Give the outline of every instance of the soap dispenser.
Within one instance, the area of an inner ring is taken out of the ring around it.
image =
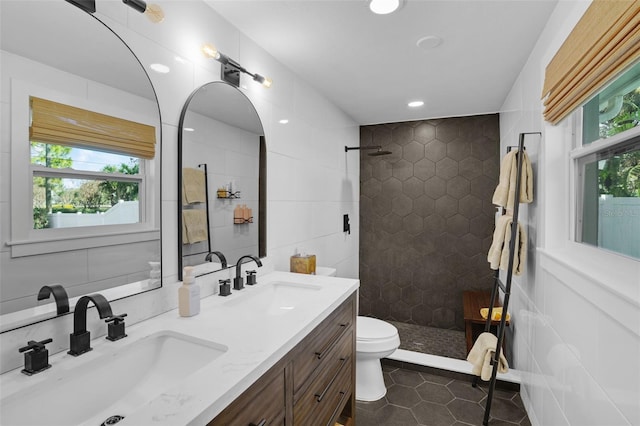
[[[179,316],[188,317],[196,315],[200,312],[200,289],[198,285],[195,281],[193,267],[188,266],[184,268],[183,279],[183,283],[179,290]]]

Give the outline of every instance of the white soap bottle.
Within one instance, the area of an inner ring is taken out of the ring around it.
[[[183,283],[179,290],[179,316],[188,317],[196,315],[200,312],[200,288],[198,284],[196,284],[193,269],[193,267],[188,266],[183,269]]]

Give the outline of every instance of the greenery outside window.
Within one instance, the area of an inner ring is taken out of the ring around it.
[[[144,183],[144,173],[141,173],[140,166],[145,163],[139,158],[75,147],[37,142],[31,142],[31,168],[33,192],[33,229],[78,227],[85,226],[115,225],[141,222],[139,199]]]
[[[577,241],[619,253],[640,260],[640,63],[637,63],[610,84],[584,105],[581,111],[582,119],[582,132],[581,145],[571,153],[575,162],[577,177],[577,217],[575,234]]]

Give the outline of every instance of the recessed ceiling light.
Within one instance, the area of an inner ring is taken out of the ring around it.
[[[419,107],[424,105],[424,102],[422,101],[412,101],[408,103],[408,106],[414,108]]]
[[[281,124],[285,124],[289,123],[289,120],[287,119],[283,119],[279,120],[280,125]]]
[[[443,41],[441,37],[434,35],[431,35],[420,38],[415,44],[420,48],[424,50],[428,50],[433,49],[441,45]]]
[[[150,65],[150,68],[156,72],[164,74],[164,73],[168,73],[170,72],[170,68],[163,64],[155,63]]]
[[[402,0],[370,0],[369,5],[370,10],[374,13],[379,14],[387,14],[391,13],[395,11],[400,7]]]

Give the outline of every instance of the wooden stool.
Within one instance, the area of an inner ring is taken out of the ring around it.
[[[488,308],[490,305],[491,292],[481,291],[465,291],[463,294],[463,303],[467,354],[470,351],[477,337],[484,331],[486,320],[480,315],[480,308]],[[491,329],[494,333],[500,323],[500,320],[491,322]],[[494,307],[498,307],[502,306],[497,296]],[[502,347],[504,348],[505,337]],[[510,324],[507,320],[506,325]]]

